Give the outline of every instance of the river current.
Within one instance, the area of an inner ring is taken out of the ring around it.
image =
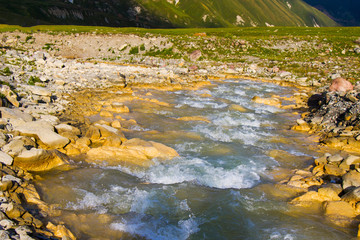
[[[138,124],[123,133],[129,138],[137,137],[162,143],[175,149],[181,156],[173,160],[164,162],[157,162],[150,168],[129,168],[85,163],[81,161],[74,161],[74,170],[45,173],[37,183],[43,198],[48,203],[56,204],[62,213],[58,220],[63,222],[81,239],[211,239],[269,239],[274,240],[317,239],[349,239],[352,235],[344,229],[333,227],[320,212],[299,208],[289,205],[287,196],[274,188],[274,173],[279,169],[285,170],[306,167],[309,159],[320,155],[317,145],[308,136],[289,130],[299,116],[291,111],[252,102],[253,96],[268,97],[274,94],[282,96],[291,96],[295,89],[267,83],[244,80],[227,80],[193,91],[163,91],[144,89],[139,90],[134,93],[171,104],[167,106],[155,105],[146,108],[141,100],[124,103],[131,109],[130,113],[120,114],[123,118],[136,120]],[[271,150],[280,150],[288,152],[294,158],[278,160],[269,156]],[[203,121],[180,121],[179,117],[201,116]],[[246,111],[233,110],[233,105],[241,105]]]

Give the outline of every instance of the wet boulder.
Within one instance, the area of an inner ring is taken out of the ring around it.
[[[155,142],[151,141],[146,141],[139,139],[135,138],[124,142],[120,147],[108,146],[104,146],[92,149],[87,152],[87,161],[91,162],[96,161],[105,162],[110,165],[117,165],[138,166],[147,167],[155,163],[151,160],[155,158],[159,160],[169,160],[175,157],[179,156],[175,150],[160,143]]]
[[[62,153],[57,150],[48,150],[32,148],[32,149],[24,151],[21,154],[14,158],[14,165],[28,171],[45,171],[67,164],[69,161],[68,156]]]

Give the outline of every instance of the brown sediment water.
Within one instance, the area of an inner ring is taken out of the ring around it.
[[[42,175],[42,179],[37,182],[45,201],[57,205],[62,212],[57,218],[62,221],[81,239],[261,239],[348,239],[354,234],[348,229],[335,228],[326,221],[317,207],[312,211],[307,212],[288,205],[288,200],[296,194],[276,187],[275,183],[288,175],[291,170],[305,167],[312,158],[320,155],[322,150],[309,136],[289,130],[297,117],[291,110],[252,101],[255,96],[265,99],[277,94],[281,97],[289,97],[294,93],[295,89],[269,83],[230,79],[194,90],[179,90],[169,91],[139,88],[124,94],[124,92],[100,93],[93,99],[96,110],[88,119],[92,121],[104,120],[111,121],[118,119],[122,126],[127,128],[124,132],[127,138],[138,138],[160,142],[175,149],[181,156],[170,161],[162,162],[154,160],[154,165],[148,168],[128,168],[121,165],[93,164],[74,159],[74,170],[51,172]],[[119,101],[129,108],[129,112],[114,113],[111,117],[103,117],[96,114],[114,101]]]

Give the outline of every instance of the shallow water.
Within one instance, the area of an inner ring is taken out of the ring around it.
[[[195,91],[162,92],[154,90],[139,90],[134,94],[144,97],[146,93],[152,93],[147,97],[171,104],[166,107],[155,104],[150,106],[139,100],[125,103],[131,109],[131,113],[120,115],[127,119],[134,118],[139,123],[126,133],[127,138],[138,137],[163,143],[178,150],[180,157],[171,161],[156,163],[148,169],[130,169],[119,166],[111,167],[74,161],[75,169],[65,172],[54,172],[43,175],[44,180],[37,182],[43,197],[47,202],[57,204],[63,213],[59,220],[64,221],[80,239],[275,239],[349,239],[353,234],[344,229],[332,227],[317,211],[298,209],[288,205],[286,197],[276,197],[271,188],[274,181],[270,171],[278,167],[294,169],[306,166],[309,157],[318,156],[317,147],[307,136],[288,130],[298,116],[287,110],[251,102],[253,96],[268,97],[272,95],[290,96],[294,89],[261,82],[229,80]],[[295,158],[280,162],[266,154],[273,149],[283,150],[292,154]],[[181,121],[176,119],[185,116],[204,116],[210,121]],[[231,104],[241,105],[249,110],[245,112],[231,110]]]

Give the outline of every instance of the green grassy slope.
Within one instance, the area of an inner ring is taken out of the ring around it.
[[[105,0],[101,1],[81,0],[73,0],[73,3],[61,0],[0,0],[0,23],[15,24],[26,26],[42,24],[62,24],[85,25],[118,26],[157,27],[163,28],[174,27],[222,27],[245,26],[336,26],[336,23],[324,14],[300,0],[206,0]]]
[[[343,26],[360,26],[360,1],[356,0],[341,0],[343,1],[335,0],[303,0],[307,3],[315,7],[330,16]]]
[[[300,0],[259,0],[255,1],[251,0],[224,0],[220,1],[214,0],[181,0],[177,3],[166,0],[157,0],[153,1],[145,0],[138,0],[139,4],[150,11],[170,20],[171,23],[178,27],[219,27],[242,26],[265,26],[269,25],[284,26],[336,26],[336,23],[324,14]]]

